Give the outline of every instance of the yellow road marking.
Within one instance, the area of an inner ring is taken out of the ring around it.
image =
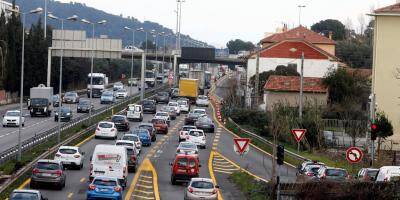
[[[214,172],[218,172],[228,174],[232,174],[234,172],[229,172],[225,171],[217,170],[214,169]]]
[[[215,163],[214,161],[213,165],[214,167],[221,168],[234,169],[232,168],[237,169],[237,167],[233,165],[232,166],[229,162],[229,164],[222,165],[219,163]]]
[[[81,183],[85,181],[86,178],[81,178],[80,181]]]
[[[147,185],[137,184],[137,187],[142,187],[147,189],[151,189],[154,187],[152,186]]]
[[[136,189],[135,191],[140,193],[149,194],[153,194],[153,192],[151,191],[145,191]]]
[[[155,169],[148,158],[144,159],[136,173],[134,178],[126,194],[125,199],[126,200],[130,200],[131,196],[134,196],[139,198],[160,200],[160,197],[158,189],[158,180],[157,173]],[[154,194],[155,198],[151,197],[152,198],[146,197],[145,197],[133,194],[134,191],[136,186],[139,187],[148,188],[146,189],[154,188]],[[144,185],[138,184],[138,182],[149,183],[151,183],[151,181],[144,180],[139,178],[142,171],[151,171],[153,175],[153,185],[151,186]]]
[[[139,179],[139,182],[150,183],[152,183],[152,181],[142,180],[144,179]]]
[[[214,173],[212,163],[213,165],[212,160],[213,162],[214,151],[211,151],[210,154],[209,158],[208,165],[210,176],[213,181],[216,186],[217,184],[217,183]],[[222,194],[220,190],[218,190],[218,200],[223,200]]]
[[[213,169],[219,170],[230,171],[238,171],[238,169],[236,168],[232,169],[226,168],[218,168],[220,167],[213,166]]]
[[[144,175],[140,175],[141,178],[145,178],[152,179],[154,177]]]
[[[31,179],[29,178],[23,182],[18,188],[18,189],[22,189],[25,188],[26,185],[29,184]]]
[[[151,197],[147,197],[139,195],[137,195],[133,194],[135,195],[131,195],[140,199],[149,199],[150,200],[155,198]]]
[[[69,193],[68,195],[68,199],[71,199],[73,195],[73,193]]]

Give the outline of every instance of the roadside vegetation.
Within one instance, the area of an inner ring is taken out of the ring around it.
[[[237,172],[233,173],[229,176],[229,180],[234,183],[237,188],[243,193],[246,198],[246,199],[257,200],[270,200],[274,199],[272,196],[272,189],[271,185],[261,181],[256,180],[254,177],[244,172]]]

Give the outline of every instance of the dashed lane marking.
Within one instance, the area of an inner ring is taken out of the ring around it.
[[[82,183],[87,179],[85,178],[81,178],[80,181]]]
[[[73,193],[69,193],[67,197],[69,198],[67,199],[71,199],[73,195]]]

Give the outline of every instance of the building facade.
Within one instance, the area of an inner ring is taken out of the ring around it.
[[[393,126],[394,130],[394,135],[390,139],[400,142],[400,55],[400,38],[399,40],[400,32],[400,3],[375,10],[373,14],[370,14],[375,17],[373,58],[373,72],[372,91],[375,95],[376,105],[376,111],[382,111],[387,115]]]

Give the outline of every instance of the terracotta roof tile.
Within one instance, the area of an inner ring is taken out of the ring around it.
[[[271,75],[266,83],[264,87],[265,90],[279,91],[283,91],[296,92],[300,91],[300,77],[298,76],[283,76]],[[317,93],[325,93],[327,92],[327,88],[323,83],[323,79],[321,78],[309,77],[304,77],[303,82],[304,80],[303,90],[304,92]]]
[[[396,3],[396,4],[391,5],[377,9],[374,12],[378,14],[381,13],[400,13],[400,3]]]
[[[328,38],[317,33],[302,26],[299,26],[299,27],[292,29],[282,33],[277,33],[265,38],[261,40],[261,43],[266,43],[268,42],[273,43],[288,39],[303,39],[311,43],[316,44],[336,44],[335,41]]]

